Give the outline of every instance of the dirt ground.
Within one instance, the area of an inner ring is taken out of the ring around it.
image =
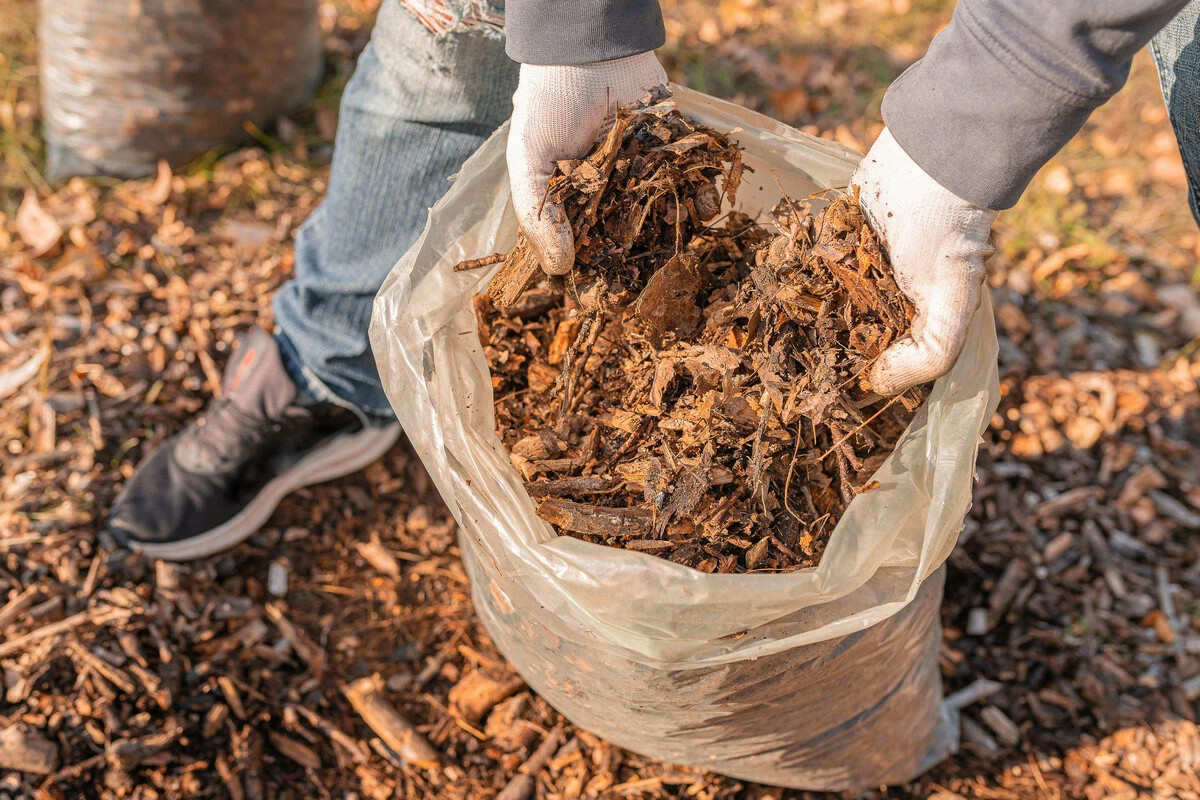
[[[33,770],[0,770],[0,798],[489,798],[520,777],[519,767],[545,742],[550,756],[527,784],[537,798],[816,798],[672,766],[620,750],[570,725],[512,677],[475,618],[451,520],[417,459],[404,444],[358,475],[289,497],[262,532],[230,554],[183,566],[150,563],[106,545],[100,534],[108,503],[139,460],[211,399],[234,334],[251,324],[270,326],[269,297],[292,269],[291,236],[325,191],[339,93],[367,36],[375,0],[343,0],[325,7],[327,78],[314,103],[251,144],[144,181],[89,180],[49,187],[42,178],[31,0],[0,0],[0,551],[0,761],[22,741]],[[1019,207],[1002,215],[989,277],[1001,336],[1002,402],[981,450],[974,507],[949,565],[941,662],[947,693],[967,689],[961,752],[914,783],[864,797],[1005,800],[1200,798],[1200,370],[1199,234],[1187,210],[1185,180],[1150,59],[1141,53],[1128,86],[1039,174]],[[662,57],[673,78],[862,149],[879,133],[882,91],[950,17],[948,0],[677,0],[665,3],[669,39]],[[363,722],[360,678],[377,675],[376,697],[408,720],[438,758],[434,768],[400,760]],[[16,219],[21,202],[36,202],[57,227],[39,254]]]

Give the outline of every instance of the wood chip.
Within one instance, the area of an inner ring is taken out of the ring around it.
[[[480,667],[468,673],[451,689],[448,697],[451,711],[472,722],[480,720],[498,703],[525,687],[524,681],[514,672],[506,667]]]
[[[420,732],[389,703],[383,693],[383,680],[377,674],[341,687],[343,693],[366,723],[393,752],[407,763],[417,768],[428,769],[436,768],[441,761],[441,755]]]
[[[17,723],[0,730],[0,769],[44,775],[54,772],[58,763],[58,752],[56,746],[34,728],[24,723]]]

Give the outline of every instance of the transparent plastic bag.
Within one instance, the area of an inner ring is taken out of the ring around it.
[[[432,210],[425,232],[395,267],[376,298],[370,336],[385,388],[411,441],[460,525],[460,539],[478,613],[500,649],[534,689],[573,722],[630,750],[746,779],[810,790],[852,790],[905,781],[947,755],[957,744],[957,724],[941,714],[939,609],[944,569],[969,506],[977,446],[998,399],[995,326],[986,295],[957,366],[936,384],[892,455],[874,475],[881,487],[856,497],[840,520],[818,567],[786,574],[707,574],[652,556],[558,536],[541,520],[495,432],[490,377],[478,337],[470,299],[486,287],[491,271],[453,272],[458,262],[511,248],[517,227],[508,197],[504,126],[465,164],[455,184]],[[792,197],[846,184],[860,156],[834,143],[805,135],[744,108],[673,86],[681,112],[721,131],[734,131],[752,168],[739,192],[739,208],[751,214],[768,210],[780,196],[772,171]]]
[[[323,66],[317,0],[40,0],[38,30],[42,101],[48,148],[47,178],[57,181],[73,175],[102,174],[130,178],[154,173],[159,158],[178,166],[214,147],[244,140],[247,120],[262,128],[308,100],[316,86]]]

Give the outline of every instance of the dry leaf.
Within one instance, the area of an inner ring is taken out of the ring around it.
[[[64,232],[62,227],[41,205],[34,190],[27,188],[16,218],[16,230],[34,258],[45,255],[57,247]]]

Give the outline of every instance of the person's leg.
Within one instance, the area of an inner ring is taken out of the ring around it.
[[[1157,67],[1170,118],[1179,146],[1189,185],[1189,203],[1194,215],[1200,223],[1200,0],[1192,0],[1151,42],[1149,48]]]
[[[277,335],[254,329],[245,333],[227,363],[220,399],[140,463],[111,506],[107,528],[115,540],[159,559],[201,558],[238,543],[262,527],[283,497],[296,489],[357,471],[389,450],[399,435],[369,348],[368,329],[373,298],[387,274],[426,223],[427,209],[448,189],[448,179],[509,113],[518,68],[504,56],[497,11],[487,11],[482,25],[475,0],[402,0],[427,12],[424,20],[449,29],[436,34],[400,6],[400,0],[385,0],[374,34],[344,95],[328,197],[301,230],[296,243],[296,275],[276,296]],[[445,3],[461,3],[465,19]]]
[[[373,297],[389,271],[423,229],[429,207],[444,194],[463,161],[511,114],[511,97],[516,87],[518,66],[505,56],[503,38],[494,27],[467,22],[436,35],[396,0],[384,0],[372,38],[343,97],[327,198],[302,227],[295,244],[295,277],[281,288],[274,301],[280,346],[293,379],[320,399],[325,391],[375,415],[391,415],[367,338]]]

